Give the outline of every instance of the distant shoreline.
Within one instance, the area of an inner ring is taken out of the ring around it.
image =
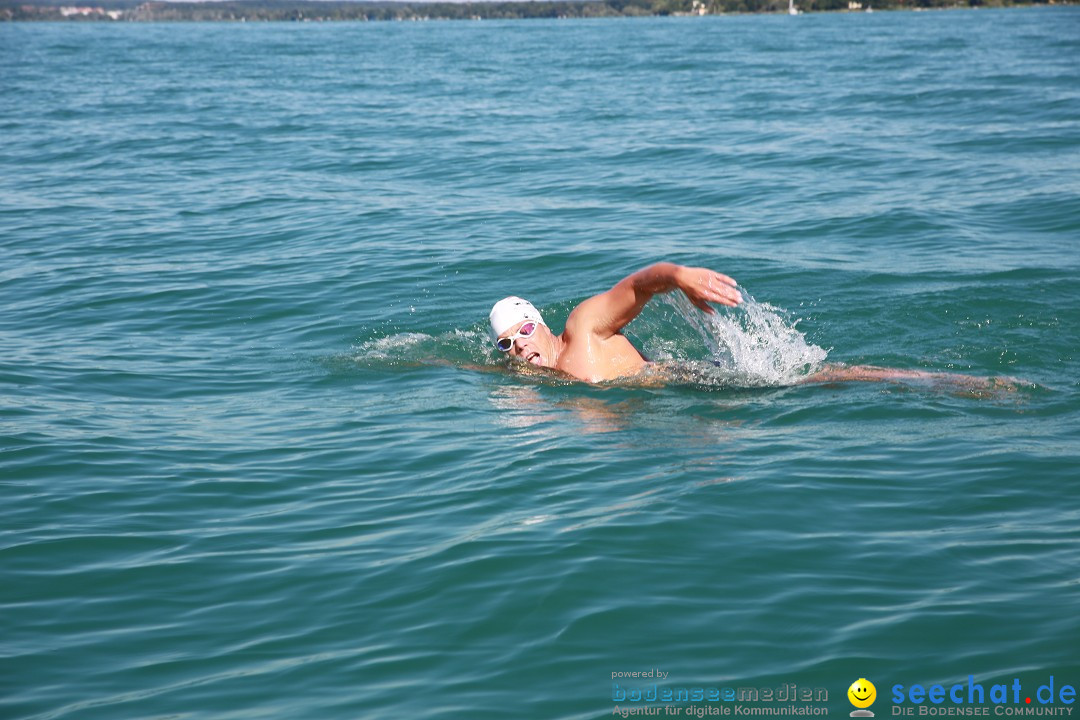
[[[231,0],[204,2],[173,2],[126,0],[0,0],[0,21],[13,22],[57,21],[88,22],[332,22],[538,19],[691,16],[761,14],[789,14],[789,0],[551,0],[471,2],[466,3],[438,2],[431,3],[298,0]],[[972,0],[962,3],[951,0],[799,0],[793,3],[797,13],[948,10],[953,9],[987,9],[1023,7],[1073,6],[1075,1]]]

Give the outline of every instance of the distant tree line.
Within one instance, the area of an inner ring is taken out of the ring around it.
[[[789,0],[539,0],[519,2],[447,2],[425,3],[310,0],[235,0],[219,2],[170,2],[134,0],[0,0],[0,21],[66,20],[71,21],[371,21],[464,20],[548,18],[572,18],[786,12]],[[1001,7],[1014,5],[1055,4],[1055,0],[860,0],[860,6],[871,6],[876,10],[958,7]],[[795,0],[799,9],[807,12],[850,10],[850,0]]]

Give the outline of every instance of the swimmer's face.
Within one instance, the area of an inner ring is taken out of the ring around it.
[[[551,367],[554,357],[554,337],[550,331],[544,324],[536,323],[536,330],[528,337],[521,336],[515,337],[522,326],[536,321],[526,320],[513,326],[501,335],[500,338],[514,338],[512,347],[507,354],[516,359],[540,367]]]
[[[864,678],[860,678],[849,687],[848,693],[849,701],[857,708],[866,708],[873,704],[876,698],[876,689],[874,685]]]

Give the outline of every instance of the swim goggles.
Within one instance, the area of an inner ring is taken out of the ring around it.
[[[519,328],[518,332],[511,336],[498,339],[495,344],[498,350],[505,353],[510,351],[513,346],[515,340],[519,337],[531,337],[534,333],[536,329],[537,323],[533,321],[528,321]]]

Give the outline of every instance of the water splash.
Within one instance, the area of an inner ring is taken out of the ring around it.
[[[406,358],[421,346],[435,340],[433,336],[422,333],[401,333],[364,342],[357,347],[357,358],[372,360],[396,360]]]
[[[662,361],[665,371],[674,370],[680,379],[708,385],[747,387],[774,387],[794,384],[822,368],[828,352],[812,343],[797,328],[798,320],[790,320],[785,311],[769,304],[757,302],[745,289],[740,288],[744,301],[739,307],[720,309],[716,314],[707,315],[693,307],[681,293],[672,293],[661,297],[661,305],[670,309],[666,319],[672,327],[684,324],[694,335],[666,333],[667,337],[658,337],[654,340],[643,340],[643,344],[654,359]],[[644,322],[647,328],[655,319]]]
[[[436,335],[413,332],[406,332],[368,340],[358,344],[350,355],[353,361],[365,366],[470,365],[494,365],[487,334],[478,328],[458,329]]]

